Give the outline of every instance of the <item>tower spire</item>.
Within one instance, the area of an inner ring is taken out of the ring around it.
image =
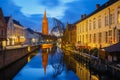
[[[44,15],[42,22],[42,34],[47,35],[48,35],[48,22],[46,14],[46,10],[45,8]]]
[[[44,14],[44,18],[46,18],[46,10],[45,8]]]

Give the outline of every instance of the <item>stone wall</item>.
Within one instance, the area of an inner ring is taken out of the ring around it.
[[[24,47],[16,48],[1,50],[0,53],[0,69],[7,66],[8,65],[16,61],[17,60],[18,60],[31,52],[40,47],[38,46],[26,46]]]

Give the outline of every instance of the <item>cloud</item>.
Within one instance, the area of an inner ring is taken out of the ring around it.
[[[65,4],[70,3],[71,3],[75,0],[51,0],[53,1],[49,0],[13,0],[15,4],[19,6],[20,8],[21,6],[21,11],[25,16],[29,16],[33,14],[43,14],[45,9],[47,10],[47,16],[50,17],[58,17],[56,18],[60,19],[66,14],[64,14],[67,9],[70,8]]]
[[[52,17],[54,17],[60,20],[64,23],[69,22],[69,23],[73,23],[78,20],[80,19],[81,14],[87,13],[87,14],[91,13],[91,11],[95,10],[95,6],[97,3],[101,3],[101,4],[107,1],[108,0],[91,0],[93,1],[89,0],[0,0],[0,7],[2,7],[3,11],[5,16],[10,16],[11,14],[13,18],[19,21],[20,21],[20,23],[26,27],[29,27],[36,30],[41,31],[42,29],[41,30],[42,24],[42,19],[45,8],[47,10],[47,14],[49,23],[50,30],[52,29],[54,22],[52,19]],[[92,5],[91,3],[92,1]]]
[[[46,6],[50,8],[57,7],[60,3],[60,1],[58,0],[50,1],[52,0],[39,0],[39,4],[42,5],[40,4],[44,4],[44,6]]]
[[[0,6],[2,9],[5,17],[6,16],[12,16],[13,18],[14,19],[20,22],[25,28],[29,27],[34,29],[38,29],[36,30],[41,31],[41,28],[42,16],[44,16],[39,14],[38,16],[38,14],[29,16],[25,16],[21,11],[21,7],[20,7],[15,4],[13,4],[15,3],[11,1],[13,0],[0,0]]]

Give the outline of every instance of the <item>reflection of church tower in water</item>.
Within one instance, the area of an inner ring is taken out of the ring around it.
[[[47,49],[42,49],[42,63],[44,70],[44,74],[46,74],[46,69],[48,62],[48,56]]]
[[[42,22],[42,34],[44,35],[48,35],[48,20],[46,16],[46,9],[44,12],[44,16]]]

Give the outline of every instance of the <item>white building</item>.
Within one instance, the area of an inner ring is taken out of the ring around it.
[[[39,44],[41,37],[41,33],[33,31],[32,29],[28,28],[26,29],[25,30],[25,35],[26,41],[25,39],[25,44],[34,45],[35,45]]]
[[[5,17],[5,19],[7,26],[7,45],[14,45],[15,41],[14,43],[14,29],[13,20],[11,16],[9,17]]]
[[[15,43],[16,45],[20,45],[24,43],[25,39],[25,32],[24,28],[18,21],[14,20],[13,19],[14,25],[14,33]]]

